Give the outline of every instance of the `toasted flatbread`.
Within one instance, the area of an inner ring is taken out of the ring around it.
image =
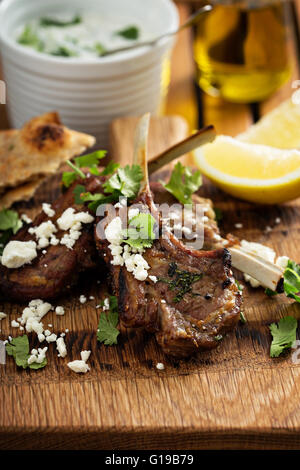
[[[28,201],[34,194],[38,188],[41,184],[47,177],[38,175],[32,180],[18,186],[14,188],[8,190],[2,195],[0,195],[0,210],[10,208],[13,203],[20,201]]]
[[[18,186],[22,183],[30,180],[36,175],[47,175],[56,172],[62,163],[80,154],[95,144],[95,138],[90,135],[71,130],[64,126],[62,124],[57,113],[51,112],[35,118],[26,123],[22,129],[18,130],[9,130],[0,132],[0,193],[10,187],[12,188]]]

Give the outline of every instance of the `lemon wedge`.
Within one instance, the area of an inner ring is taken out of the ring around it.
[[[300,124],[300,90],[296,90],[293,94],[291,98],[285,101],[258,121],[257,123],[249,127],[247,131],[237,136],[238,139],[244,142],[273,146],[274,147],[284,149],[293,149],[300,148],[300,134],[299,130]]]
[[[300,196],[300,150],[284,150],[265,145],[261,145],[244,142],[228,136],[218,136],[215,141],[198,148],[194,152],[195,163],[208,178],[224,191],[238,198],[253,202],[265,204],[274,204],[284,202]]]

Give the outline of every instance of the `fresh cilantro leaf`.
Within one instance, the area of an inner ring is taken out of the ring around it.
[[[93,194],[89,192],[85,192],[87,193],[82,193],[80,197],[81,203],[87,202],[91,202],[88,206],[88,207],[91,211],[96,213],[97,209],[100,204],[106,204],[116,202],[117,198],[114,194],[106,196],[105,195],[101,193],[97,193]]]
[[[23,369],[29,368],[34,369],[38,369],[44,367],[47,363],[46,359],[41,363],[36,363],[28,364],[28,358],[30,357],[29,350],[29,343],[27,335],[17,337],[13,338],[10,342],[6,344],[6,351],[8,355],[13,357],[18,367],[23,367]]]
[[[75,15],[71,20],[67,21],[63,21],[55,18],[43,17],[40,20],[40,26],[47,27],[51,26],[62,27],[70,26],[82,23],[82,19],[79,15]]]
[[[76,167],[80,168],[84,167],[88,167],[89,169],[93,168],[97,168],[99,161],[105,157],[107,153],[105,150],[100,150],[89,154],[78,157],[75,158],[75,163]]]
[[[74,164],[70,161],[68,160],[66,163],[73,169],[76,175],[77,178],[78,176],[83,179],[87,178],[86,177],[86,175],[82,172],[78,166]]]
[[[143,248],[150,248],[153,244],[153,240],[155,239],[154,226],[156,222],[154,218],[151,214],[147,213],[141,213],[129,220],[129,225],[128,229],[124,230],[124,235],[126,238],[122,241],[124,242],[132,247],[140,249]]]
[[[277,292],[272,290],[268,288],[265,289],[265,294],[269,296],[270,297],[274,296],[278,294]]]
[[[190,168],[183,166],[179,161],[175,166],[170,179],[168,183],[161,182],[167,191],[169,191],[177,200],[183,204],[191,204],[192,200],[191,198],[192,194],[198,190],[202,183],[202,179],[201,174],[198,170],[193,173]]]
[[[283,287],[285,293],[289,298],[293,298],[295,301],[300,302],[300,265],[299,265],[293,261],[289,260],[286,268],[283,275],[284,281]]]
[[[83,204],[81,197],[82,194],[86,193],[86,189],[85,186],[81,185],[76,185],[73,192],[74,196],[74,200],[75,204]]]
[[[72,163],[69,159],[66,163],[74,170],[71,172],[64,172],[62,178],[62,182],[65,187],[69,187],[79,176],[82,180],[83,179],[87,178],[80,168],[87,167],[91,173],[95,175],[100,175],[99,171],[97,167],[100,160],[105,157],[107,151],[101,150],[79,157],[75,158],[75,163]]]
[[[108,163],[108,164],[105,168],[101,173],[101,175],[108,175],[112,174],[118,169],[120,165],[119,164],[112,161]]]
[[[4,247],[8,242],[10,238],[13,234],[17,233],[20,228],[21,228],[23,224],[19,217],[17,211],[4,209],[4,210],[0,211],[0,255],[2,255]]]
[[[22,226],[22,222],[19,218],[19,216],[17,212],[13,210],[9,210],[5,209],[0,212],[0,231],[5,231],[9,229],[11,229],[14,235]]]
[[[277,357],[286,349],[292,347],[293,343],[296,341],[296,337],[297,321],[294,317],[288,316],[281,319],[278,324],[272,323],[269,328],[273,337],[270,350],[270,357]]]
[[[117,338],[120,332],[117,328],[118,322],[118,309],[117,298],[114,296],[110,296],[109,301],[109,309],[108,313],[102,312],[100,315],[97,334],[97,338],[99,342],[102,342],[106,345],[110,345],[117,344]]]
[[[138,165],[132,165],[131,167],[127,165],[123,168],[119,168],[116,173],[111,176],[110,179],[103,184],[104,192],[107,193],[115,193],[118,199],[122,195],[130,199],[136,196],[140,188],[140,182],[142,181],[143,175],[141,167]]]
[[[23,31],[19,37],[18,38],[18,43],[26,46],[30,46],[37,50],[38,51],[42,51],[44,48],[43,42],[41,41],[30,25],[26,25]]]
[[[139,38],[140,32],[138,27],[136,26],[129,26],[124,29],[116,32],[115,35],[121,36],[122,37],[128,40],[136,40]]]
[[[64,186],[68,188],[69,187],[71,186],[73,182],[77,179],[77,174],[74,172],[64,172],[62,178],[62,182]]]

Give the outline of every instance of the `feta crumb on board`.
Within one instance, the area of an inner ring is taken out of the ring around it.
[[[85,373],[89,371],[90,369],[86,362],[89,358],[91,353],[91,351],[81,351],[81,360],[76,360],[68,363],[67,365],[70,369],[76,373]]]
[[[86,296],[82,295],[80,295],[79,300],[81,304],[83,304],[87,302],[87,300]]]
[[[7,317],[7,314],[3,313],[5,312],[0,312],[0,321]]]
[[[55,309],[55,311],[56,315],[60,315],[60,316],[64,315],[65,312],[64,307],[60,306],[57,306]]]
[[[31,262],[35,258],[37,257],[37,244],[33,241],[24,242],[15,240],[9,242],[4,248],[1,261],[2,265],[3,265],[10,269],[15,269],[20,267]]]
[[[67,354],[67,350],[63,335],[62,337],[61,335],[56,341],[57,348],[59,355],[59,356],[64,358]]]
[[[42,204],[42,209],[46,215],[50,216],[48,217],[53,217],[55,215],[55,211],[52,209],[51,204],[45,203]]]
[[[157,369],[160,370],[164,370],[165,368],[164,364],[162,363],[157,363],[156,366]]]

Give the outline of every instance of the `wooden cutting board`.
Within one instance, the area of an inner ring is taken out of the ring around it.
[[[226,337],[217,350],[203,353],[189,360],[177,361],[164,356],[151,335],[141,331],[122,329],[118,346],[108,347],[97,343],[96,334],[99,312],[95,307],[106,294],[106,274],[100,271],[83,278],[71,297],[58,300],[54,305],[64,305],[66,313],[61,318],[50,312],[44,319],[44,324],[52,324],[54,332],[70,331],[65,335],[69,355],[64,359],[58,358],[54,346],[49,346],[48,367],[39,371],[18,371],[11,357],[0,369],[0,449],[247,449],[258,448],[295,449],[300,447],[300,366],[292,362],[290,354],[277,359],[269,358],[270,338],[268,324],[290,314],[299,319],[300,307],[281,296],[270,299],[259,289],[244,288],[244,313],[248,321]],[[299,201],[276,207],[262,207],[238,201],[226,195],[206,181],[200,193],[211,198],[224,215],[221,224],[222,233],[231,232],[242,238],[271,245],[279,254],[285,254],[299,261],[300,223]],[[184,137],[187,131],[186,123],[179,118],[165,118],[151,122],[150,153],[154,155]],[[135,118],[117,120],[111,128],[111,156],[123,162],[130,162]],[[41,188],[33,201],[21,208],[29,213],[35,212],[42,201],[51,200],[57,195],[57,177]],[[66,362],[79,358],[82,349],[91,349],[90,372],[85,375],[76,374],[67,369]],[[2,321],[0,339],[5,339],[12,330],[8,322],[19,317],[21,305],[1,304],[0,310],[10,314],[8,318]],[[80,294],[96,297],[82,305],[79,301]],[[159,361],[165,364],[165,370],[157,371],[156,365]],[[235,229],[234,223],[243,223],[243,229]],[[281,217],[281,223],[275,224],[276,217]],[[33,337],[32,346],[38,346]]]

